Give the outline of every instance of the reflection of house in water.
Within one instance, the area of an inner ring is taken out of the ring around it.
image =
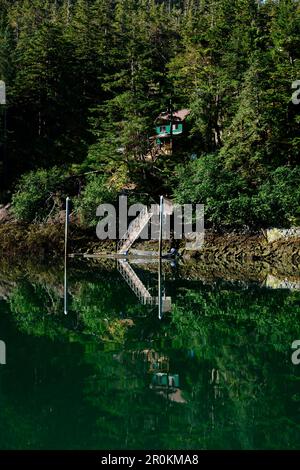
[[[161,395],[171,401],[179,403],[186,403],[186,400],[182,396],[182,392],[179,386],[179,374],[174,374],[158,372],[153,375],[151,384],[150,388],[160,395]]]
[[[178,388],[179,386],[179,375],[177,374],[173,374],[163,373],[159,372],[159,373],[154,374],[152,380],[152,384],[153,386],[164,387],[171,387]]]
[[[152,374],[150,389],[156,393],[171,401],[179,403],[185,403],[186,401],[182,396],[182,392],[179,383],[179,375],[170,373],[169,371],[170,367],[170,362],[169,357],[152,349],[147,349],[139,351],[131,351],[114,356],[119,362],[126,362],[126,359],[133,363],[142,363],[144,373],[148,374]]]
[[[147,363],[148,367],[148,373],[154,373],[151,380],[150,389],[154,391],[158,394],[171,401],[182,403],[186,402],[182,396],[182,392],[179,385],[179,374],[173,374],[169,372],[170,367],[169,358],[165,355],[159,353],[153,350],[143,350],[142,353],[144,359]]]
[[[155,371],[160,371],[169,372],[169,358],[163,354],[159,353],[154,350],[150,349],[139,351],[132,351],[131,356],[131,361],[134,362],[137,360],[140,360],[146,365],[145,370],[148,373],[157,372]]]
[[[148,370],[149,372],[153,372],[159,370],[169,371],[169,359],[168,357],[153,350],[146,350],[142,352],[146,353],[145,358],[148,364]]]

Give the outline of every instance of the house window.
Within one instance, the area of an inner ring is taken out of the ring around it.
[[[161,134],[162,133],[166,133],[166,126],[161,126],[160,129]]]
[[[172,129],[174,130],[178,130],[179,129],[179,125],[180,124],[176,123],[172,125]]]

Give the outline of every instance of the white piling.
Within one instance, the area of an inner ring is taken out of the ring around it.
[[[65,247],[64,268],[64,312],[67,316],[68,312],[68,305],[67,298],[68,294],[67,283],[67,266],[68,246],[68,241],[69,221],[69,206],[70,198],[68,197],[66,198],[66,202],[65,213],[66,211],[65,218]]]
[[[159,215],[159,224],[160,222],[159,231],[159,257],[161,260],[162,254],[162,244],[163,226],[163,208],[164,200],[163,196],[160,196],[160,200]]]
[[[162,252],[163,220],[163,208],[164,200],[163,196],[160,196],[159,218],[160,223],[159,230],[159,262],[158,283],[158,296],[159,314],[159,318],[161,321],[162,317],[162,292],[161,275],[162,265],[161,267],[162,257]]]

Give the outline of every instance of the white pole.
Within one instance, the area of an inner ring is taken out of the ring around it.
[[[159,257],[161,260],[162,254],[162,244],[163,226],[163,196],[160,196],[160,200],[159,217],[160,226],[159,229]]]
[[[66,211],[65,218],[65,247],[64,268],[64,314],[68,314],[67,296],[68,292],[67,287],[67,266],[68,246],[68,239],[69,219],[69,202],[70,200],[68,196],[66,199],[66,208],[65,213]]]
[[[162,283],[161,279],[162,267],[162,260],[163,259],[159,258],[158,277],[158,304],[159,308],[158,311],[158,317],[160,321],[162,318]]]
[[[6,105],[6,85],[4,81],[0,80],[0,105]]]
[[[65,222],[65,258],[67,257],[68,249],[68,238],[69,220],[69,203],[70,199],[68,196],[66,199]]]
[[[163,225],[163,196],[160,196],[159,220],[160,221],[159,234],[159,262],[158,283],[158,294],[159,314],[159,318],[161,321],[162,317],[162,292],[161,277],[161,273],[162,265],[161,267],[162,255],[162,245]]]

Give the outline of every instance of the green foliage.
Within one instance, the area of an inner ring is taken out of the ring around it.
[[[260,188],[259,193],[257,198],[253,198],[255,206],[256,215],[258,220],[268,220],[270,225],[277,226],[281,225],[283,226],[296,225],[300,223],[300,168],[279,167],[274,171],[272,172],[269,179],[263,182]]]
[[[191,162],[184,168],[179,167],[177,170],[177,176],[178,184],[174,192],[175,198],[178,203],[183,203],[186,201],[205,204],[205,216],[207,220],[215,226],[238,225],[246,224],[250,219],[250,215],[248,211],[251,205],[251,200],[249,195],[246,190],[246,183],[242,176],[236,174],[234,179],[231,173],[225,168],[222,161],[219,156],[213,154],[201,158],[195,162]]]
[[[76,209],[83,224],[89,227],[96,227],[98,220],[96,216],[96,211],[98,206],[105,203],[110,204],[115,203],[118,195],[118,191],[116,187],[112,186],[110,180],[104,175],[92,174],[87,178],[87,182],[82,193],[76,202]]]
[[[61,191],[62,183],[65,180],[61,170],[55,167],[49,170],[37,170],[23,175],[18,182],[17,189],[13,196],[12,202],[13,206],[13,212],[16,218],[23,221],[28,222],[45,220],[49,215],[54,213],[55,210],[60,208]]]
[[[294,225],[299,222],[300,192],[300,171],[298,167],[278,167],[263,178],[258,175],[252,178],[251,185],[247,179],[247,175],[238,172],[234,173],[225,166],[224,160],[217,155],[209,155],[189,164],[184,168],[178,166],[176,179],[178,184],[174,193],[177,203],[188,201],[205,204],[205,209],[207,222],[217,227],[232,227],[247,226],[253,228],[260,226],[287,226]]]
[[[0,0],[0,79],[6,79],[8,100],[7,119],[7,166],[3,186],[10,190],[22,174],[43,168],[68,167],[73,175],[94,171],[101,172],[109,179],[121,170],[127,177],[120,180],[155,198],[160,193],[173,194],[185,204],[189,199],[207,204],[207,222],[216,226],[226,225],[259,227],[279,223],[287,226],[297,221],[298,194],[296,189],[297,176],[294,170],[299,164],[299,107],[291,102],[292,84],[300,75],[300,0],[287,0],[262,2],[254,0],[208,0],[204,2],[173,0],[68,0],[56,1]],[[154,123],[158,114],[169,106],[171,98],[174,108],[189,108],[188,132],[172,155],[153,162]],[[88,180],[88,188],[82,192],[81,210],[83,219],[90,226],[93,217],[89,211],[88,192],[102,200],[102,191]],[[202,181],[189,191],[185,176],[192,171],[186,162],[193,153],[204,161],[196,167],[196,172]],[[180,186],[186,197],[180,197],[173,174],[175,164],[179,164]],[[292,185],[284,190],[279,175],[285,172]],[[269,187],[273,181],[275,185],[271,203]],[[4,116],[0,116],[2,130],[4,125]],[[36,216],[29,213],[28,220]],[[277,220],[274,211],[281,215]]]

